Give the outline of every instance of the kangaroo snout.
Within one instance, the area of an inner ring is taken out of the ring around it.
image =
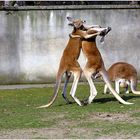
[[[109,32],[111,31],[111,27],[107,27],[106,32],[105,30],[105,35]]]
[[[107,34],[109,34],[107,33],[111,31],[111,27],[107,27],[107,28],[103,30],[100,34],[100,36],[105,36]]]
[[[108,27],[107,29],[107,33],[112,30],[111,27]]]

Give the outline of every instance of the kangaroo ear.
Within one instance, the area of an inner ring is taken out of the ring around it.
[[[71,17],[67,17],[68,21],[73,22],[73,18]]]

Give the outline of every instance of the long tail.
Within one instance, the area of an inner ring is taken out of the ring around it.
[[[110,81],[108,77],[108,75],[106,71],[107,70],[104,70],[100,71],[101,76],[102,74],[103,79],[112,93],[115,97],[120,103],[128,105],[132,104],[134,103],[127,102],[122,99],[116,92],[113,88]]]
[[[130,86],[133,94],[140,95],[140,91],[138,91],[136,90],[137,84],[137,80],[134,76],[130,81]]]
[[[45,108],[51,106],[54,102],[58,94],[59,89],[61,82],[62,73],[58,72],[58,74],[56,80],[56,84],[54,88],[54,93],[49,103],[48,104],[37,107],[38,108]]]

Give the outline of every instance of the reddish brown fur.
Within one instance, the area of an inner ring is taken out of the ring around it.
[[[83,39],[82,44],[82,50],[88,61],[86,65],[86,67],[90,68],[91,69],[95,69],[93,70],[100,71],[102,67],[103,66],[104,66],[102,58],[100,53],[97,47],[96,48],[96,43],[94,41],[90,41],[86,40],[84,41]],[[79,35],[83,37],[84,36],[87,34],[91,34],[96,33],[98,32],[93,29],[95,28],[90,28],[90,29],[86,31],[88,32],[86,32],[79,30],[75,30],[77,31],[72,34],[74,35]]]
[[[55,100],[58,94],[59,87],[61,82],[61,78],[64,73],[66,72],[70,72],[74,74],[75,74],[74,77],[74,83],[71,90],[71,95],[78,104],[81,105],[81,103],[75,96],[75,91],[77,86],[77,82],[79,79],[82,71],[79,64],[77,60],[80,54],[81,47],[82,43],[81,45],[81,39],[79,38],[70,38],[61,58],[59,67],[58,72],[56,78],[56,85],[55,87],[53,96],[49,103],[46,105],[40,106],[39,108],[49,107]],[[80,27],[84,29],[82,30],[86,30],[86,29],[83,25],[83,21],[81,20],[74,20],[72,24],[75,24],[78,28]],[[83,31],[82,34],[83,37],[85,37],[86,33],[86,31]],[[73,33],[75,32],[75,28],[74,27]]]
[[[95,89],[94,83],[93,83],[91,78],[92,74],[97,73],[95,72],[100,72],[101,76],[102,75],[105,82],[111,91],[112,93],[121,103],[126,104],[133,104],[128,102],[127,102],[122,99],[116,92],[111,85],[110,81],[109,80],[107,72],[104,66],[104,62],[103,61],[100,53],[97,47],[96,46],[96,35],[95,37],[88,39],[83,39],[82,44],[82,48],[83,52],[85,55],[87,59],[87,62],[85,67],[83,71],[85,76],[86,76],[87,79],[90,86],[90,95],[88,101],[88,103],[91,103],[93,99],[94,99],[97,94],[96,87]],[[82,31],[78,29],[77,30],[76,28],[75,33],[72,34],[73,37],[77,35],[81,36],[82,38],[84,33],[85,34],[87,34]],[[87,32],[87,33],[91,31],[91,29],[90,28]]]
[[[103,63],[101,55],[99,51],[96,46],[95,42],[91,42],[83,41],[82,44],[82,48],[83,52],[88,60],[87,65],[86,63],[86,67],[91,68],[89,69],[93,69],[97,71],[100,71],[103,65]]]
[[[119,93],[119,86],[125,87],[126,89],[126,93],[129,93],[128,86],[129,84],[132,92],[133,93],[139,95],[140,95],[140,91],[138,91],[136,90],[137,84],[137,72],[135,68],[130,64],[123,62],[119,62],[114,64],[108,69],[108,74],[111,81],[115,82],[116,91]],[[120,79],[123,79],[127,82],[123,83],[118,83]],[[104,93],[106,93],[107,89],[107,87],[105,84]]]
[[[74,71],[78,69],[79,71],[80,67],[80,66],[77,60],[80,54],[81,46],[81,40],[78,38],[70,38],[68,42],[67,46],[64,50],[63,54],[60,61],[59,72],[58,74],[63,73],[66,71]]]
[[[130,81],[132,78],[136,78],[137,76],[137,72],[135,68],[131,65],[127,63],[123,62],[119,62],[114,64],[108,69],[108,74],[111,81],[115,81],[116,78],[119,78],[126,79]]]
[[[51,106],[55,100],[58,94],[59,87],[61,82],[61,79],[64,73],[66,72],[70,72],[74,73],[76,72],[80,74],[78,75],[80,75],[82,71],[79,64],[77,60],[79,56],[81,48],[81,40],[78,38],[70,38],[66,47],[63,52],[63,54],[61,58],[59,67],[56,78],[56,85],[55,87],[53,96],[49,103],[46,105],[44,105],[38,108],[42,108]]]

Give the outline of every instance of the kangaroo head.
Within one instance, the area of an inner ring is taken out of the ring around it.
[[[83,24],[87,21],[79,19],[74,19],[71,17],[67,17],[67,18],[70,23],[68,25],[72,26],[77,29],[81,28],[82,26],[83,28]]]
[[[104,36],[108,34],[108,32],[112,31],[111,30],[111,27],[108,27],[100,33],[100,36]]]
[[[99,32],[101,33],[97,35],[101,36],[100,42],[103,43],[104,41],[105,36],[111,31],[111,27],[104,27],[106,28],[101,27],[97,27],[95,28],[91,28],[87,30],[88,35],[89,34],[92,34],[98,32]]]

